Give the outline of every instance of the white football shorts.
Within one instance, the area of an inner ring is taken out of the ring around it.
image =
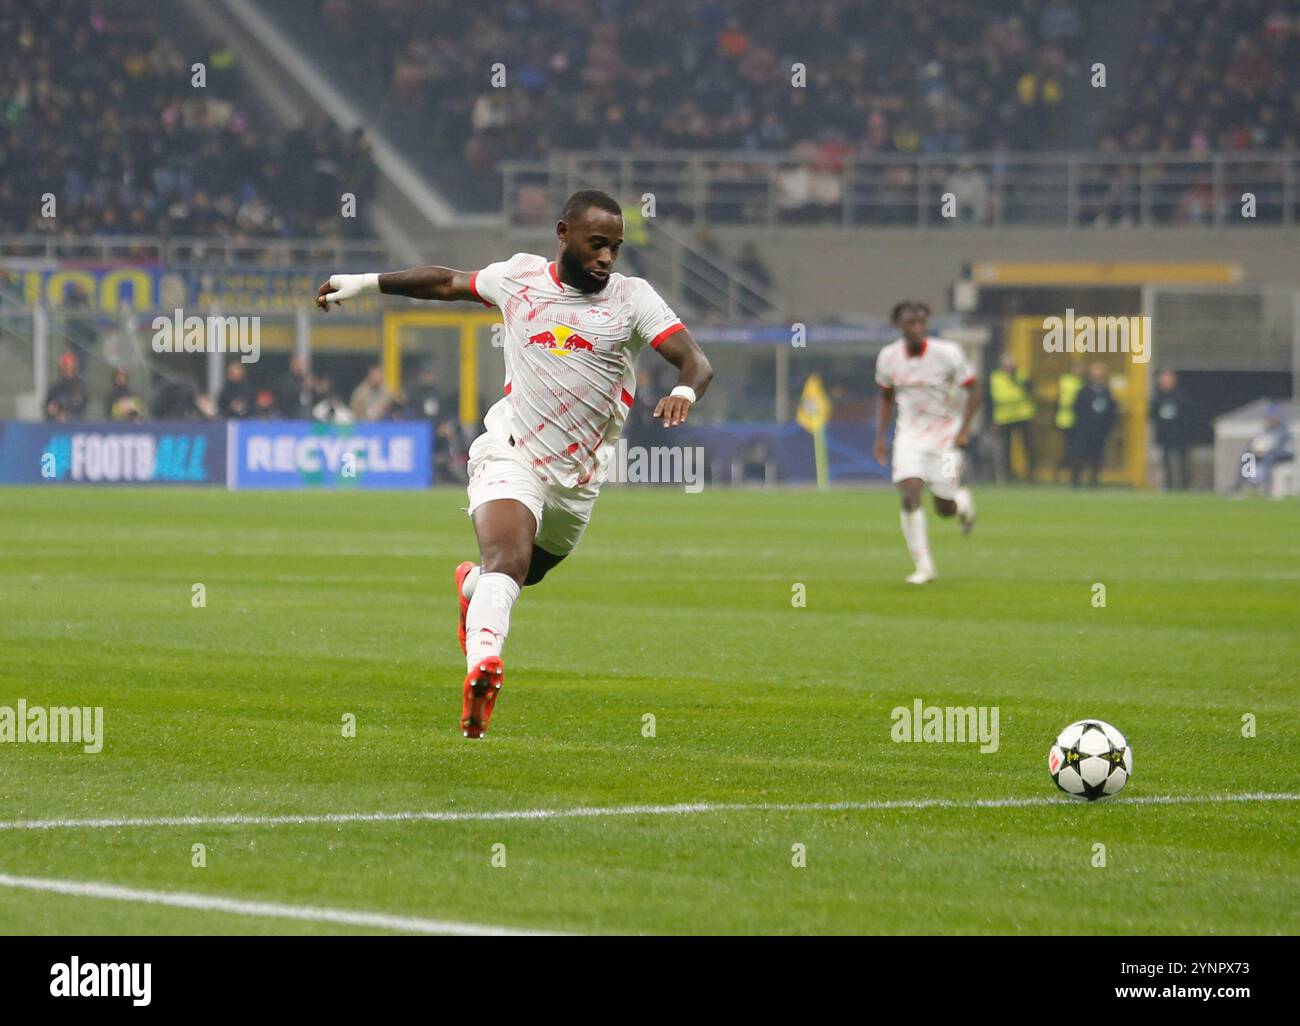
[[[587,527],[600,488],[591,484],[567,488],[545,482],[534,472],[527,457],[520,450],[486,431],[474,440],[469,451],[468,512],[470,516],[484,503],[500,499],[514,499],[524,504],[533,514],[537,524],[534,544],[553,555],[566,556],[576,547]]]
[[[954,500],[956,491],[960,487],[964,456],[960,449],[953,448],[937,451],[926,450],[910,445],[900,445],[896,442],[893,448],[891,461],[893,482],[897,483],[906,479],[915,478],[922,480],[937,499]]]

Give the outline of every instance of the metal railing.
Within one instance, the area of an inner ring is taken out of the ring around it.
[[[783,298],[772,288],[754,280],[724,254],[689,238],[686,232],[660,219],[647,234],[647,244],[640,250],[627,251],[633,259],[624,269],[655,281],[680,314],[688,313],[701,320],[724,320],[734,323],[768,319],[783,319]]]
[[[629,201],[653,194],[657,215],[701,224],[837,224],[847,227],[937,227],[954,225],[1043,227],[1293,225],[1300,219],[1300,151],[1194,154],[1020,154],[988,153],[836,159],[774,154],[689,152],[596,154],[559,153],[544,161],[502,163],[505,220],[515,226],[545,223],[573,190],[601,183]]]
[[[677,311],[700,319],[744,322],[767,319],[783,319],[784,297],[769,284],[757,280],[719,249],[691,235],[667,216],[647,221],[643,243],[625,247],[622,270],[654,281]],[[536,217],[522,221],[505,216],[506,225],[513,228],[526,228],[552,223],[569,192],[562,196],[547,194],[545,211],[539,206]],[[638,200],[600,168],[588,168],[581,185],[617,192],[634,203]]]

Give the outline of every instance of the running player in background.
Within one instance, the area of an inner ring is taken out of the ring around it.
[[[977,379],[958,343],[927,336],[929,308],[919,301],[902,301],[893,309],[892,320],[902,331],[902,337],[882,348],[876,362],[876,379],[881,391],[874,449],[875,460],[884,466],[887,434],[895,406],[899,413],[892,454],[892,479],[900,490],[902,503],[901,526],[916,571],[905,579],[919,585],[934,580],[936,573],[928,543],[922,488],[929,487],[937,514],[944,517],[958,516],[967,535],[975,523],[975,505],[969,489],[960,485],[963,457],[961,449],[968,444],[972,420],[981,400]],[[957,396],[965,391],[964,407],[958,410]]]
[[[648,344],[679,370],[678,385],[657,403],[653,415],[669,428],[684,422],[714,376],[709,362],[671,308],[645,280],[612,272],[625,234],[620,205],[604,192],[583,189],[567,201],[556,229],[559,246],[555,260],[522,252],[472,273],[434,266],[383,274],[333,275],[317,292],[321,309],[373,292],[437,301],[478,301],[501,310],[505,327],[505,394],[485,416],[485,430],[469,448],[469,511],[478,540],[480,563],[463,562],[456,571],[460,642],[467,659],[461,725],[464,736],[477,739],[485,734],[504,675],[502,656],[512,608],[523,586],[537,583],[575,548],[584,532],[635,393],[634,358]]]

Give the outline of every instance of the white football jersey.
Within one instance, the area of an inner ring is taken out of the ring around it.
[[[555,263],[540,256],[520,252],[508,260],[491,264],[471,276],[471,288],[486,305],[499,307],[504,318],[505,397],[493,406],[484,420],[489,432],[519,447],[543,480],[568,488],[602,481],[611,446],[617,441],[635,395],[634,359],[645,345],[656,347],[684,326],[673,311],[645,280],[613,273],[601,291],[589,295],[561,282]]]
[[[902,338],[884,346],[876,360],[876,382],[883,388],[893,388],[898,412],[895,445],[925,451],[938,452],[951,448],[960,425],[962,410],[960,389],[975,382],[975,375],[961,347],[955,342],[932,337],[925,340],[920,354],[911,357]]]

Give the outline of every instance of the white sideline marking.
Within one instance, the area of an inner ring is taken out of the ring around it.
[[[97,818],[0,821],[0,830],[109,829],[136,827],[245,825],[262,826],[359,823],[363,822],[463,822],[539,820],[625,816],[667,816],[733,812],[816,812],[1048,807],[1084,804],[1064,796],[1056,797],[958,800],[946,799],[891,800],[862,802],[802,803],[701,803],[481,811],[434,811],[260,815],[241,814],[139,818]],[[1105,805],[1165,805],[1300,801],[1300,794],[1259,792],[1230,795],[1183,796],[1148,796],[1106,799]]]
[[[0,887],[54,893],[77,897],[115,900],[248,916],[332,923],[411,933],[472,936],[554,936],[546,932],[516,929],[453,921],[435,920],[385,914],[225,898],[196,893],[147,890],[102,883],[15,876],[0,873]]]

